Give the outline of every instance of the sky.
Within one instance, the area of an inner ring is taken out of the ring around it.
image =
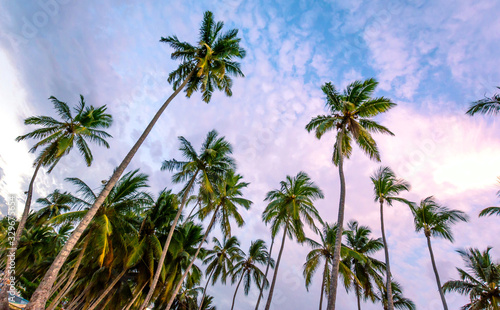
[[[303,128],[311,118],[325,112],[321,85],[329,81],[341,89],[354,80],[375,77],[380,83],[375,95],[390,97],[398,106],[376,119],[395,133],[395,137],[375,135],[381,154],[382,163],[371,162],[357,147],[345,166],[347,187],[346,222],[353,219],[371,227],[374,237],[380,237],[380,218],[369,177],[381,165],[390,166],[398,176],[411,182],[412,190],[403,196],[415,202],[433,194],[441,204],[467,212],[472,220],[454,226],[455,242],[433,239],[434,251],[442,282],[458,278],[455,266],[464,266],[455,249],[474,247],[484,250],[489,245],[496,260],[500,258],[498,217],[477,218],[480,209],[500,203],[496,195],[500,173],[500,124],[495,117],[479,116],[471,118],[464,113],[471,102],[493,94],[500,83],[500,21],[498,14],[500,2],[492,0],[320,1],[140,1],[106,1],[42,0],[27,2],[1,0],[0,5],[0,144],[0,211],[5,215],[10,195],[16,195],[20,209],[33,169],[34,154],[27,153],[32,142],[16,143],[14,138],[32,129],[23,125],[23,119],[33,115],[54,115],[48,96],[53,96],[74,106],[80,93],[92,106],[106,105],[114,120],[109,151],[93,145],[94,163],[89,169],[75,152],[63,159],[52,173],[41,172],[35,187],[35,198],[44,197],[55,189],[73,190],[63,179],[77,176],[95,188],[110,176],[161,104],[172,92],[166,76],[179,64],[170,59],[171,48],[159,41],[160,37],[176,34],[181,40],[196,43],[200,21],[205,10],[213,10],[216,20],[224,20],[226,29],[237,28],[248,55],[241,62],[245,78],[235,79],[231,99],[218,92],[207,105],[197,93],[189,99],[179,95],[168,108],[127,169],[138,169],[150,175],[151,192],[172,187],[169,174],[160,170],[162,160],[179,157],[177,136],[184,136],[198,148],[208,131],[215,129],[232,143],[239,171],[250,184],[244,195],[255,203],[250,210],[242,212],[247,225],[234,231],[246,252],[251,241],[260,238],[270,243],[269,229],[261,222],[265,193],[276,188],[285,177],[305,170],[324,192],[325,198],[315,204],[325,222],[334,222],[337,217],[339,190],[338,172],[331,162],[333,133],[319,140]],[[420,310],[441,308],[424,235],[415,233],[411,214],[407,207],[396,204],[384,210],[393,277],[402,284],[405,296],[413,300]],[[307,309],[318,307],[321,278],[318,274],[308,292],[305,288],[302,267],[309,248],[287,239],[273,302],[273,309]],[[229,309],[235,286],[209,287],[219,309]],[[237,297],[238,309],[253,309],[257,292],[254,286],[247,297],[240,291]],[[355,297],[340,287],[338,297],[339,309],[354,309]],[[451,310],[466,304],[466,297],[451,293],[446,295]],[[380,309],[380,305],[368,303],[362,309]]]

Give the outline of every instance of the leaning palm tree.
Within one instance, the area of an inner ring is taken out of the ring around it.
[[[213,244],[213,248],[207,251],[203,264],[207,264],[206,272],[207,280],[200,303],[200,308],[203,304],[204,298],[205,298],[208,285],[211,281],[213,286],[220,277],[222,283],[225,284],[228,277],[230,276],[236,262],[243,260],[244,253],[240,248],[240,244],[237,238],[234,236],[227,238],[223,236],[222,244],[215,236],[212,240]]]
[[[330,282],[330,272],[332,264],[337,230],[336,225],[331,225],[325,223],[322,231],[318,232],[321,242],[315,241],[309,238],[306,238],[305,242],[309,244],[313,249],[307,254],[305,263],[303,267],[303,273],[305,280],[306,289],[308,290],[312,282],[312,279],[324,259],[324,265],[322,273],[322,283],[320,288],[321,292],[320,294],[319,309],[321,310],[323,306],[324,293],[329,294]],[[345,281],[346,282],[353,280],[353,274],[345,264],[341,261],[339,270]],[[364,259],[356,253],[353,253],[352,250],[343,245],[342,246],[341,251],[343,257],[351,257],[355,256],[360,260]]]
[[[364,256],[362,260],[352,255],[345,258],[343,262],[353,273],[357,281],[353,281],[349,283],[354,289],[356,295],[358,310],[361,310],[361,297],[365,300],[375,301],[374,291],[374,284],[381,284],[383,281],[379,273],[385,271],[385,264],[382,262],[370,256],[374,254],[383,248],[383,243],[381,238],[374,239],[370,238],[371,230],[368,226],[360,226],[357,221],[350,221],[345,234],[346,238],[346,245],[354,251]]]
[[[390,206],[392,206],[393,202],[397,201],[411,206],[413,204],[405,199],[397,196],[402,192],[410,190],[410,184],[406,181],[402,179],[398,179],[393,171],[388,167],[380,167],[371,178],[374,188],[374,201],[379,202],[380,206],[381,232],[384,245],[386,272],[386,288],[388,304],[388,310],[394,310],[394,304],[392,298],[391,273],[390,269],[389,250],[385,234],[385,227],[383,213],[383,209],[385,201]]]
[[[106,139],[111,137],[107,132],[102,130],[110,127],[112,123],[112,116],[106,113],[106,106],[96,107],[86,105],[84,97],[80,94],[80,101],[74,109],[74,114],[67,103],[63,102],[52,96],[49,98],[52,102],[55,110],[61,119],[61,121],[49,116],[37,116],[28,118],[23,122],[27,125],[35,125],[41,127],[29,133],[16,138],[16,142],[31,139],[39,140],[29,151],[34,153],[41,149],[34,163],[35,169],[28,188],[24,211],[18,225],[14,239],[10,246],[12,255],[7,256],[7,265],[9,265],[11,259],[15,254],[18,242],[25,227],[31,205],[34,185],[39,169],[43,166],[48,168],[48,174],[53,170],[62,157],[70,153],[72,149],[76,146],[79,152],[84,158],[86,165],[90,166],[93,160],[93,155],[87,142],[92,142],[110,148]],[[1,295],[2,299],[0,305],[0,309],[4,310],[8,309],[8,304],[7,295],[4,289]],[[5,273],[6,278],[9,273]]]
[[[413,301],[403,296],[403,292],[402,287],[398,282],[392,281],[391,284],[392,299],[394,304],[394,308],[401,310],[415,310],[416,307]],[[375,295],[375,299],[381,302],[384,310],[389,310],[388,304],[386,287],[383,285],[380,286],[376,286],[378,287],[378,291]]]
[[[223,22],[214,22],[213,12],[207,11],[204,16],[200,31],[200,39],[195,46],[181,41],[175,36],[161,38],[161,42],[166,43],[175,50],[171,55],[172,59],[182,61],[177,69],[170,73],[168,81],[173,84],[174,92],[162,105],[137,141],[115,171],[84,219],[80,223],[71,236],[65,246],[55,260],[30,300],[27,310],[38,310],[44,307],[51,289],[59,271],[83,232],[113,187],[127,167],[138,150],[147,137],[158,120],[171,101],[185,88],[186,96],[190,97],[196,90],[201,89],[203,100],[208,103],[215,89],[224,91],[227,96],[231,96],[232,81],[231,76],[244,76],[237,61],[245,57],[245,50],[241,47],[237,28],[222,33]]]
[[[340,181],[340,198],[337,224],[338,228],[335,252],[331,277],[331,287],[328,299],[328,310],[334,310],[335,306],[340,258],[341,240],[344,218],[346,192],[343,165],[344,158],[349,158],[352,153],[352,140],[356,141],[361,150],[373,160],[380,161],[379,151],[371,133],[381,133],[393,135],[392,131],[372,120],[378,114],[386,112],[396,105],[390,99],[383,97],[371,98],[378,83],[374,78],[363,81],[356,81],[347,86],[343,93],[338,92],[332,83],[327,83],[321,87],[326,97],[326,105],[329,114],[316,116],[305,126],[308,132],[314,130],[317,138],[320,139],[327,131],[336,130],[337,134],[332,159],[333,163],[338,166]]]
[[[191,261],[184,274],[173,291],[172,296],[167,304],[166,310],[170,310],[172,303],[184,280],[188,274],[200,251],[202,245],[205,241],[217,220],[219,222],[221,231],[226,236],[231,236],[231,225],[230,220],[233,219],[239,227],[244,226],[244,221],[238,210],[238,205],[248,210],[253,202],[242,197],[243,195],[242,190],[250,184],[242,181],[242,176],[232,171],[228,171],[223,180],[219,180],[213,187],[211,192],[202,186],[202,195],[206,200],[206,206],[200,210],[200,215],[201,219],[205,219],[209,214],[213,212],[211,219],[198,249]]]
[[[274,261],[270,258],[264,241],[260,239],[255,241],[252,241],[247,255],[241,260],[234,265],[232,272],[232,281],[234,284],[239,276],[240,279],[236,287],[232,302],[231,310],[235,309],[234,308],[237,293],[241,283],[244,281],[244,291],[245,295],[248,295],[253,278],[258,287],[262,281],[265,288],[269,285],[269,284],[263,273],[258,265],[264,265],[270,262],[271,266],[274,267]]]
[[[189,141],[183,137],[179,137],[181,145],[179,149],[182,153],[184,160],[180,161],[173,159],[164,161],[161,168],[162,170],[179,171],[172,176],[173,183],[188,182],[181,192],[182,198],[180,206],[174,219],[162,251],[156,272],[151,284],[149,291],[140,309],[142,310],[147,307],[152,297],[161,274],[163,266],[173,234],[181,215],[189,194],[197,181],[206,188],[211,189],[211,185],[210,180],[220,177],[230,169],[235,167],[234,161],[230,156],[232,149],[231,145],[226,141],[224,137],[219,137],[216,131],[212,129],[207,135],[198,154]]]
[[[488,247],[483,253],[477,249],[472,248],[465,250],[456,251],[462,256],[468,270],[457,268],[460,276],[460,280],[452,280],[447,282],[442,286],[445,292],[455,291],[463,295],[468,294],[471,302],[460,308],[464,310],[471,309],[491,309],[496,310],[500,309],[500,267],[498,263],[494,263],[489,253],[492,247]]]
[[[322,222],[318,212],[314,206],[313,201],[324,197],[321,190],[309,177],[305,172],[299,172],[295,177],[287,176],[285,181],[280,181],[280,188],[271,191],[266,194],[265,200],[270,202],[264,211],[262,216],[264,223],[271,223],[271,235],[275,237],[279,230],[283,228],[283,234],[280,251],[279,252],[269,293],[265,309],[269,310],[271,305],[275,285],[278,273],[279,266],[283,252],[285,241],[287,236],[291,239],[295,238],[300,242],[304,242],[306,238],[304,230],[304,223],[316,232],[317,230],[315,220]]]
[[[485,114],[486,115],[490,114],[491,115],[495,115],[499,113],[500,111],[500,94],[495,94],[491,97],[486,97],[483,99],[473,102],[470,107],[467,111],[466,114],[473,116],[477,113]],[[496,88],[500,89],[500,87]]]
[[[460,221],[466,222],[468,220],[468,216],[463,212],[458,210],[451,210],[446,207],[440,205],[435,201],[434,197],[431,196],[421,200],[420,205],[411,207],[414,218],[415,228],[416,232],[423,231],[425,235],[436,280],[441,299],[445,310],[449,309],[448,308],[442,289],[440,280],[431,244],[431,236],[440,237],[453,242],[453,236],[451,228],[451,225]]]

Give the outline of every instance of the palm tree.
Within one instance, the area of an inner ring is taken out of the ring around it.
[[[40,198],[36,200],[37,204],[44,206],[36,212],[36,226],[46,222],[51,219],[65,212],[69,211],[74,203],[74,198],[70,193],[66,192],[62,193],[57,189],[50,194],[45,198]]]
[[[213,248],[207,251],[206,256],[203,263],[207,265],[206,271],[207,281],[203,291],[203,295],[200,303],[200,307],[202,306],[205,298],[208,285],[211,282],[213,286],[220,277],[223,284],[225,284],[227,278],[231,273],[234,268],[234,264],[238,261],[242,260],[244,255],[243,251],[240,248],[240,244],[237,238],[233,236],[227,239],[224,235],[222,244],[215,236],[212,240],[213,244]]]
[[[393,297],[391,282],[392,277],[390,269],[389,250],[385,234],[385,229],[383,213],[384,201],[391,207],[394,201],[400,202],[406,204],[411,207],[412,203],[405,199],[400,197],[397,197],[401,192],[410,190],[410,184],[402,179],[398,179],[393,171],[388,167],[380,167],[371,178],[374,188],[374,201],[380,203],[381,232],[384,245],[386,270],[386,288],[388,303],[388,310],[394,310],[394,304],[392,298]]]
[[[465,250],[456,251],[462,256],[468,270],[457,268],[460,276],[460,280],[452,280],[447,282],[442,286],[445,292],[455,291],[463,295],[469,294],[470,302],[462,307],[463,310],[470,309],[500,309],[500,268],[499,264],[493,262],[489,252],[492,247],[488,247],[485,251],[481,252],[477,249],[472,248]]]
[[[237,262],[233,269],[232,277],[232,281],[234,284],[239,276],[240,279],[236,287],[232,302],[231,310],[235,309],[234,308],[236,296],[241,283],[244,279],[244,289],[245,295],[248,295],[252,281],[252,277],[257,286],[259,287],[262,280],[266,288],[269,284],[263,273],[257,265],[264,265],[270,262],[271,266],[274,266],[274,261],[270,258],[264,241],[260,239],[255,241],[252,241],[247,255]]]
[[[401,310],[416,310],[416,307],[413,301],[403,296],[403,292],[402,287],[398,282],[392,281],[391,286],[392,298],[395,308]],[[388,304],[386,287],[383,285],[378,286],[378,293],[375,294],[375,298],[382,303],[384,310],[389,310]]]
[[[156,271],[148,293],[140,309],[142,310],[146,308],[150,301],[161,274],[161,271],[174,231],[179,220],[188,197],[196,181],[211,189],[210,179],[223,175],[226,171],[235,167],[234,160],[229,156],[232,152],[232,147],[223,137],[219,137],[216,131],[212,130],[207,135],[199,154],[195,151],[190,142],[183,137],[179,137],[181,145],[180,150],[185,160],[183,161],[178,161],[174,159],[164,161],[162,165],[161,169],[170,171],[177,170],[178,172],[173,175],[172,179],[174,183],[188,182],[181,193],[182,197],[182,201],[172,224],[159,261],[158,267]]]
[[[477,113],[479,113],[487,115],[489,114],[494,115],[498,114],[500,111],[500,94],[495,94],[491,97],[486,97],[483,99],[473,102],[470,107],[467,111],[466,114],[473,116]],[[496,88],[500,89],[500,87]]]
[[[338,166],[340,181],[340,198],[337,224],[338,230],[331,279],[331,286],[328,298],[328,310],[335,310],[335,305],[339,270],[341,243],[344,218],[346,192],[343,165],[344,157],[348,159],[352,153],[352,140],[354,139],[363,152],[373,160],[380,161],[379,151],[371,133],[381,133],[393,135],[390,130],[371,119],[377,115],[386,112],[397,104],[384,97],[370,98],[379,82],[372,78],[364,81],[356,81],[347,86],[343,93],[338,92],[332,83],[327,83],[321,87],[326,97],[326,105],[329,114],[316,116],[305,126],[308,132],[314,130],[318,140],[327,132],[331,130],[336,130],[337,134],[332,159],[333,163]]]
[[[322,275],[322,280],[319,307],[320,310],[324,307],[322,307],[324,293],[329,294],[330,282],[330,271],[332,264],[337,230],[336,225],[331,225],[324,223],[323,232],[319,231],[321,242],[317,242],[309,238],[305,240],[313,249],[307,254],[305,263],[303,267],[303,273],[305,280],[306,289],[308,290],[312,282],[312,279],[317,270],[320,266],[322,260],[324,260],[324,265]],[[348,267],[341,261],[340,264],[340,273],[346,281],[351,282],[352,274]],[[341,252],[344,257],[348,256],[352,251],[342,244]]]
[[[458,210],[451,210],[446,207],[440,205],[435,201],[434,197],[430,196],[420,201],[420,206],[411,208],[414,218],[415,228],[416,232],[423,231],[427,240],[427,243],[434,272],[438,288],[444,309],[447,310],[448,308],[441,286],[441,284],[431,244],[431,236],[440,237],[453,242],[453,236],[451,228],[451,225],[457,222],[462,221],[466,222],[468,220],[468,216],[463,212]]]
[[[306,238],[304,230],[304,224],[308,225],[312,230],[317,231],[315,220],[322,222],[318,212],[314,206],[313,201],[324,197],[321,190],[310,178],[305,172],[299,172],[295,177],[287,176],[285,181],[280,181],[280,188],[271,191],[266,194],[265,200],[270,202],[264,211],[262,216],[264,223],[271,223],[271,235],[276,236],[279,230],[283,227],[283,235],[280,249],[274,272],[273,278],[268,297],[265,309],[269,310],[271,305],[274,289],[276,282],[279,266],[283,252],[285,241],[287,236],[291,239],[295,238],[300,242],[304,242]]]
[[[11,250],[7,258],[7,265],[10,265],[11,257],[14,257],[18,243],[24,229],[30,210],[34,185],[39,169],[43,166],[48,168],[48,174],[52,171],[63,156],[69,154],[75,145],[80,153],[89,167],[94,159],[87,143],[89,141],[110,148],[106,138],[112,137],[107,132],[102,130],[110,127],[112,123],[112,119],[111,115],[106,113],[106,105],[96,108],[92,106],[87,106],[85,102],[84,97],[80,94],[80,101],[74,109],[75,115],[73,115],[70,108],[67,103],[63,102],[52,96],[49,98],[52,102],[55,110],[61,119],[61,121],[49,116],[36,116],[25,119],[25,125],[35,125],[41,127],[29,133],[16,138],[16,142],[31,139],[39,140],[29,151],[33,153],[42,148],[34,162],[35,169],[28,188],[24,211],[18,225],[15,236],[10,245]],[[0,309],[4,310],[8,309],[8,297],[5,289],[1,295]],[[8,272],[6,272],[3,281],[7,284],[8,276]]]
[[[261,298],[263,297],[264,283],[265,280],[267,280],[267,278],[271,262],[272,251],[273,249],[275,239],[274,237],[276,236],[272,236],[271,241],[271,243],[269,251],[269,259],[267,263],[263,281],[261,285],[260,286],[260,290],[256,305],[255,310],[258,310]]]
[[[243,177],[231,170],[226,173],[223,180],[221,180],[213,186],[212,191],[207,191],[206,187],[202,187],[202,195],[205,197],[207,205],[199,211],[202,219],[206,218],[209,214],[214,212],[198,249],[186,270],[181,280],[177,285],[172,296],[167,305],[166,310],[170,310],[173,300],[180,288],[190,269],[197,257],[201,248],[202,243],[204,243],[216,220],[220,223],[221,232],[226,236],[231,236],[231,226],[230,219],[234,219],[239,228],[244,225],[244,221],[238,211],[238,205],[248,210],[253,202],[243,198],[242,190],[250,184],[241,181]]]
[[[383,248],[383,243],[381,238],[374,239],[370,238],[371,230],[368,226],[360,226],[357,221],[352,221],[348,223],[348,228],[345,233],[346,237],[346,245],[354,251],[364,256],[361,261],[355,256],[349,256],[344,259],[343,262],[353,273],[357,281],[352,281],[352,287],[354,288],[357,300],[358,310],[362,309],[360,301],[362,292],[364,300],[370,299],[373,301],[375,300],[373,283],[378,284],[383,282],[379,272],[385,270],[385,264],[370,256]]]
[[[173,84],[174,92],[162,105],[137,141],[114,172],[110,179],[99,195],[91,209],[77,227],[43,279],[32,297],[26,310],[39,310],[43,308],[48,298],[48,294],[55,280],[58,273],[71,251],[112,188],[125,170],[139,148],[145,140],[164,111],[173,99],[186,87],[186,96],[190,97],[192,93],[200,89],[202,93],[203,100],[208,103],[214,90],[218,89],[224,91],[227,96],[231,96],[232,81],[231,76],[244,76],[237,61],[245,57],[245,50],[241,47],[237,28],[222,33],[223,22],[214,22],[213,12],[207,11],[204,16],[200,31],[200,39],[197,45],[192,45],[186,42],[182,42],[175,36],[161,38],[161,42],[166,43],[175,50],[171,55],[172,59],[181,61],[179,67],[169,74],[168,82]]]

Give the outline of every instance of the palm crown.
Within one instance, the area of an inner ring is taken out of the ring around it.
[[[434,197],[431,196],[421,200],[419,207],[411,207],[414,217],[415,228],[417,232],[423,231],[427,237],[433,236],[437,237],[441,237],[448,240],[453,241],[453,236],[450,224],[451,225],[459,221],[467,221],[468,217],[464,212],[457,210],[451,210],[444,206],[440,206],[435,200]]]
[[[319,139],[327,132],[331,130],[337,130],[337,139],[335,144],[332,161],[337,165],[339,161],[339,152],[338,145],[341,145],[342,156],[349,158],[352,152],[352,140],[354,140],[363,151],[372,159],[380,161],[380,155],[375,141],[370,133],[383,133],[393,135],[390,130],[370,119],[379,114],[386,112],[396,105],[389,99],[384,97],[370,98],[379,82],[372,78],[364,81],[356,81],[347,86],[343,93],[338,92],[333,83],[327,83],[322,86],[322,90],[326,97],[326,105],[329,115],[320,115],[312,119],[305,127],[309,132],[315,130],[316,137]]]
[[[38,125],[42,127],[22,136],[17,137],[15,141],[21,141],[27,139],[41,139],[29,151],[34,152],[41,147],[45,147],[38,156],[35,162],[41,162],[43,166],[50,166],[49,173],[64,155],[68,154],[76,144],[79,151],[84,158],[87,166],[90,166],[93,160],[93,156],[86,141],[87,140],[109,148],[109,144],[105,139],[112,136],[103,130],[110,127],[112,123],[112,118],[110,114],[106,114],[106,105],[96,108],[92,106],[87,106],[82,95],[80,95],[80,102],[74,109],[75,114],[74,117],[67,103],[60,101],[53,96],[49,98],[52,102],[57,113],[61,117],[62,121],[57,120],[52,117],[44,116],[29,117],[23,122],[27,125]]]
[[[214,285],[220,277],[223,284],[225,284],[228,276],[229,276],[233,268],[234,262],[242,259],[244,255],[243,251],[239,248],[240,244],[237,238],[233,236],[229,238],[224,237],[222,244],[215,236],[212,241],[214,245],[212,249],[208,250],[203,264],[207,264],[206,275],[212,274],[212,278],[206,281],[212,281],[212,285]]]
[[[495,94],[491,97],[486,97],[483,99],[473,102],[470,107],[467,111],[466,114],[471,115],[471,116],[476,114],[476,113],[496,115],[500,112],[500,94]],[[500,87],[496,88],[500,89]]]
[[[371,176],[371,180],[374,186],[374,202],[387,202],[391,206],[394,201],[398,201],[406,204],[411,206],[411,202],[401,197],[397,197],[401,192],[405,191],[409,191],[411,187],[409,183],[402,179],[397,178],[394,172],[388,167],[380,167],[375,174]]]
[[[238,33],[238,29],[232,29],[224,33],[221,31],[224,25],[223,21],[215,22],[212,12],[206,11],[200,29],[198,44],[194,45],[186,42],[181,42],[176,36],[162,37],[160,41],[169,44],[175,51],[171,54],[171,58],[175,60],[178,59],[182,61],[178,68],[169,74],[168,83],[173,83],[174,90],[178,88],[185,79],[189,79],[185,89],[187,97],[191,96],[193,92],[201,89],[203,101],[209,102],[215,89],[224,91],[227,96],[232,96],[231,86],[233,82],[230,76],[244,76],[236,59],[241,59],[245,57],[246,52],[240,45],[240,38],[237,37]]]

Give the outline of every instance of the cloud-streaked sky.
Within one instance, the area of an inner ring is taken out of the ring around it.
[[[189,99],[180,96],[170,105],[130,165],[130,169],[139,168],[150,175],[152,192],[170,186],[170,175],[159,170],[162,159],[179,158],[177,136],[184,136],[198,146],[208,131],[215,128],[233,144],[240,172],[251,184],[245,194],[256,204],[245,215],[246,227],[236,230],[246,251],[253,237],[270,241],[268,230],[260,221],[265,193],[275,188],[286,175],[306,171],[325,193],[326,198],[316,204],[321,215],[328,222],[336,221],[339,190],[338,173],[330,161],[334,135],[318,140],[303,129],[310,118],[324,112],[321,85],[329,80],[341,88],[356,79],[375,77],[381,82],[376,94],[391,97],[399,106],[377,119],[395,133],[396,137],[376,136],[382,155],[382,164],[391,166],[399,176],[410,181],[414,189],[405,196],[415,202],[432,194],[445,205],[469,212],[471,223],[455,225],[455,244],[440,240],[432,240],[442,282],[458,277],[455,267],[463,265],[454,249],[473,246],[483,249],[490,244],[496,257],[500,258],[498,218],[476,218],[480,209],[498,203],[496,179],[500,174],[500,124],[492,117],[468,117],[464,113],[469,103],[492,93],[500,82],[500,18],[500,2],[492,0],[435,1],[423,0],[391,1],[251,1],[229,0],[202,3],[197,1],[105,1],[44,0],[28,2],[0,0],[0,127],[0,204],[12,193],[21,197],[31,176],[33,155],[27,153],[29,143],[15,143],[15,137],[27,131],[21,120],[32,115],[53,114],[49,95],[74,105],[82,93],[88,103],[98,106],[106,104],[114,118],[110,151],[93,147],[95,163],[88,169],[75,153],[62,160],[53,173],[40,175],[35,197],[44,196],[56,188],[72,189],[62,179],[76,176],[97,187],[121,160],[157,109],[172,91],[166,76],[178,64],[170,59],[171,50],[159,41],[160,37],[175,34],[184,41],[196,42],[199,24],[204,10],[212,10],[218,20],[224,20],[227,28],[238,28],[248,56],[241,62],[246,78],[235,80],[231,99],[217,93],[208,105],[202,102],[198,94]],[[403,286],[406,296],[415,301],[419,310],[439,309],[440,303],[424,237],[415,233],[410,212],[405,206],[397,205],[386,210],[386,224],[394,276]],[[302,268],[308,248],[287,240],[274,300],[274,309],[311,309],[318,305],[320,276],[307,293],[302,276]],[[380,236],[378,207],[373,201],[369,177],[380,164],[370,161],[356,148],[354,154],[345,166],[348,190],[346,220],[354,219],[372,228],[375,236]],[[234,286],[212,288],[219,309],[229,308]],[[256,292],[254,287],[247,298],[241,291],[238,297],[239,309],[253,309]],[[338,297],[340,309],[354,309],[355,298],[341,289]],[[450,309],[458,309],[467,299],[456,294],[447,294]],[[381,305],[365,304],[363,309],[379,309]]]

